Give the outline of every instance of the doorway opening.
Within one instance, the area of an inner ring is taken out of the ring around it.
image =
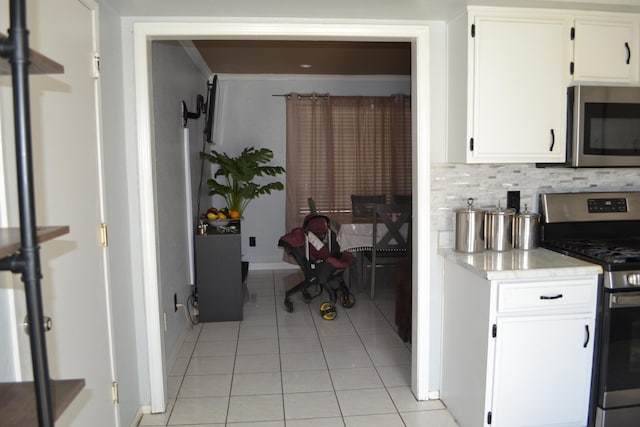
[[[151,402],[151,412],[163,412],[166,398],[164,371],[164,353],[160,323],[161,313],[158,287],[156,225],[144,219],[154,217],[155,200],[153,176],[150,63],[150,43],[157,40],[236,39],[269,40],[396,41],[410,42],[412,54],[412,139],[414,214],[413,239],[414,243],[413,288],[412,391],[419,400],[428,399],[429,373],[429,349],[430,323],[428,313],[430,303],[429,290],[430,240],[429,219],[430,215],[429,134],[429,69],[428,65],[429,35],[427,25],[391,25],[356,23],[329,24],[325,22],[283,22],[275,24],[271,22],[225,22],[202,23],[148,22],[134,23],[134,69],[138,155],[137,169],[142,243],[142,263],[143,285],[146,297],[146,321]]]

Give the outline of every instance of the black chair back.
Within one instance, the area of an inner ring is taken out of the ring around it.
[[[376,211],[373,217],[373,247],[376,252],[387,252],[391,254],[397,254],[408,251],[411,233],[410,234],[411,214],[411,205],[407,204],[379,204],[374,206]],[[386,227],[386,231],[380,236],[377,224],[382,224]],[[401,229],[407,223],[406,235]]]
[[[393,202],[396,204],[411,204],[412,202],[412,195],[403,195],[395,194],[393,197]]]
[[[371,217],[374,211],[374,206],[377,204],[384,204],[386,199],[385,195],[351,195],[352,209],[352,215],[356,217]]]
[[[314,200],[312,199],[314,198],[309,197],[308,200],[308,204],[310,212],[310,214],[314,215],[318,213],[316,205]]]
[[[377,204],[374,209],[373,218],[372,249],[370,257],[371,261],[371,298],[374,298],[375,292],[375,271],[376,265],[383,264],[394,264],[410,257],[411,237],[411,216],[412,210],[410,204]],[[384,228],[378,229],[380,225],[384,225]]]

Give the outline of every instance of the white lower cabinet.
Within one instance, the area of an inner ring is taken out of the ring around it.
[[[592,314],[498,317],[496,324],[495,355],[491,412],[492,426],[545,426],[549,425],[586,426],[592,361],[592,343],[594,320]]]
[[[506,427],[531,426],[586,426],[588,421],[598,275],[572,276],[552,275],[530,279],[510,279],[490,280],[453,262],[446,261],[444,278],[443,365],[441,398],[461,427],[491,426]]]

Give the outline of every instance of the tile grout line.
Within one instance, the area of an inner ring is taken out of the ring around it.
[[[276,326],[276,336],[278,348],[278,357],[279,361],[280,373],[281,387],[280,387],[282,399],[282,405],[283,423],[285,427],[286,427],[286,418],[284,396],[284,383],[282,361],[280,339],[279,322],[277,306],[276,283],[275,273],[276,272],[272,271],[272,283],[274,299],[274,310]]]
[[[178,387],[174,401],[174,403],[166,419],[165,426],[169,426],[169,422],[174,410],[179,397],[180,391],[184,383],[187,373],[189,367],[194,353],[200,337],[203,328],[202,323],[198,321],[194,327],[195,328],[199,328],[193,347],[189,356],[189,360],[183,374],[181,376],[180,384]]]
[[[379,368],[374,362],[369,350],[362,340],[361,332],[354,324],[354,329],[364,348],[367,354],[371,361],[376,374],[380,380],[384,389],[392,404],[396,411],[396,413],[405,427],[407,426],[398,408],[389,391],[389,388],[384,382],[378,368]],[[368,299],[375,308],[383,317],[390,324],[389,320],[384,314],[378,305],[373,299]],[[351,315],[347,314],[350,320],[351,322]],[[393,328],[392,324],[389,325]]]

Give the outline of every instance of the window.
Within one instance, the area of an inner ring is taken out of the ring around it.
[[[307,95],[289,94],[287,101],[287,229],[295,227],[309,211],[307,199],[312,196],[320,212],[347,212],[351,210],[351,194],[386,194],[388,203],[395,194],[411,194],[411,98],[403,95],[387,97],[346,97],[315,94]]]

